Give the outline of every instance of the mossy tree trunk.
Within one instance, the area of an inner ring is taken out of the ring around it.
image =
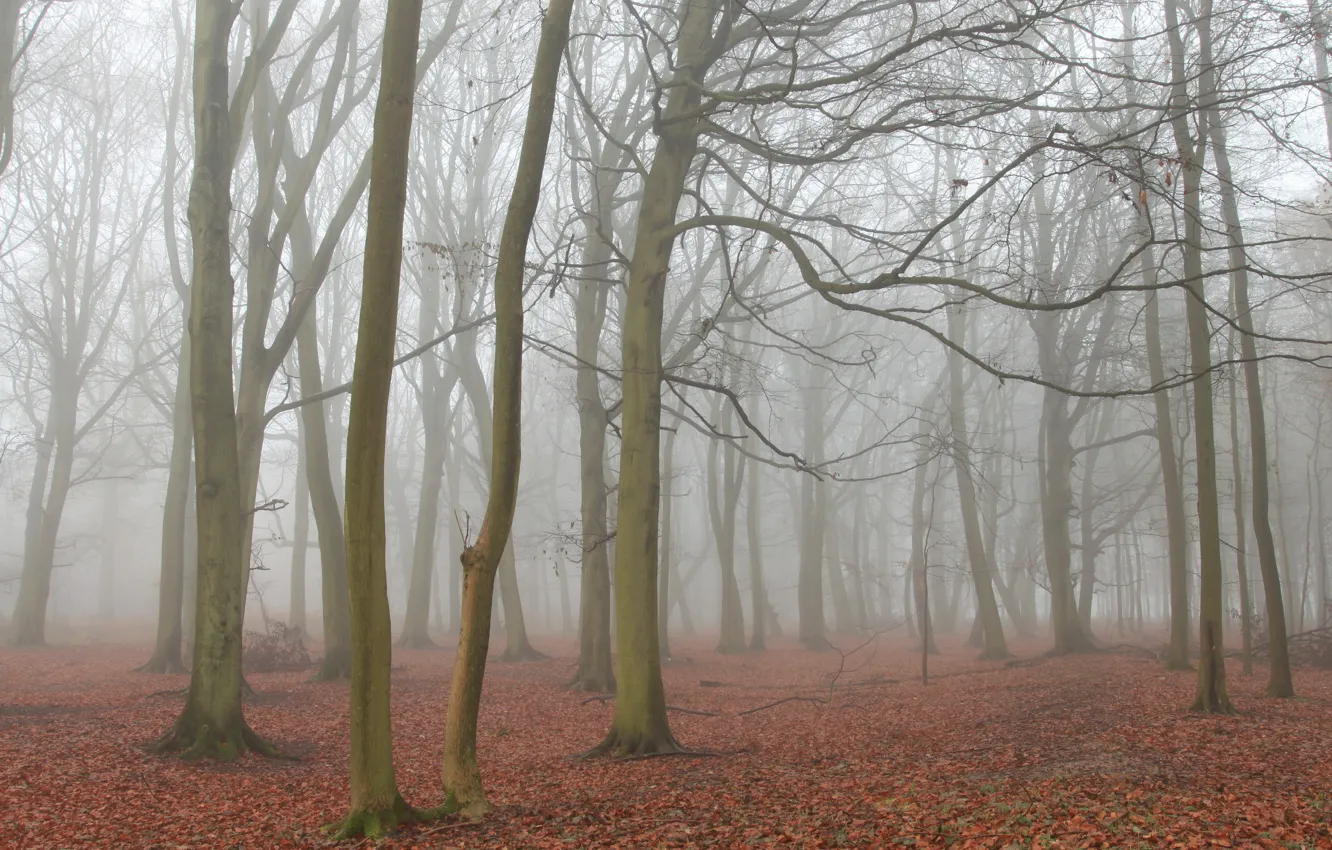
[[[416,60],[423,0],[390,0],[387,10],[379,89],[375,111],[361,302],[348,429],[346,476],[346,563],[352,630],[350,708],[350,797],[348,817],[337,825],[338,837],[377,836],[413,814],[398,792],[393,765],[390,709],[391,627],[387,590],[384,488],[387,419],[396,334]]]
[[[171,731],[156,744],[159,751],[181,751],[184,757],[233,758],[249,749],[272,754],[271,748],[250,730],[243,717],[241,654],[246,573],[242,540],[245,518],[241,502],[232,362],[234,281],[231,274],[230,227],[233,123],[228,100],[228,45],[237,7],[226,0],[197,0],[195,24],[194,73],[195,162],[188,204],[188,218],[193,245],[191,302],[189,313],[190,387],[195,449],[197,537],[197,598],[192,673],[185,706]]]
[[[667,752],[679,749],[669,730],[661,671],[656,616],[660,490],[660,448],[663,314],[665,290],[675,233],[673,228],[686,174],[696,153],[701,88],[708,67],[714,59],[711,28],[723,4],[718,0],[685,5],[679,28],[675,69],[660,120],[656,123],[657,147],[644,184],[637,220],[622,323],[622,440],[615,565],[615,595],[618,693],[611,730],[595,751],[625,755]]]
[[[442,781],[448,800],[464,813],[475,815],[490,809],[484,794],[476,750],[477,723],[488,648],[494,581],[509,540],[519,485],[521,442],[524,265],[528,241],[538,205],[558,83],[560,61],[568,42],[573,0],[552,0],[545,14],[536,55],[518,167],[500,241],[494,286],[496,320],[492,411],[490,489],[485,516],[476,541],[462,552],[463,576],[462,620],[446,719]]]

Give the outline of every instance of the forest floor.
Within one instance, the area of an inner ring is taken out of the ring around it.
[[[810,653],[779,640],[767,653],[720,657],[704,639],[675,639],[676,659],[664,669],[670,705],[717,716],[671,711],[673,731],[685,746],[722,755],[619,762],[571,758],[600,742],[614,707],[566,689],[575,650],[567,639],[536,639],[555,659],[533,663],[492,663],[488,669],[480,728],[480,764],[495,811],[481,822],[442,821],[413,827],[386,844],[395,847],[735,847],[785,844],[804,847],[1186,847],[1207,846],[1332,847],[1332,672],[1297,671],[1297,700],[1264,699],[1265,670],[1245,678],[1236,663],[1227,668],[1236,717],[1189,714],[1194,675],[1168,672],[1147,654],[1125,651],[1043,660],[1041,641],[1017,643],[1022,666],[975,662],[975,652],[945,640],[926,687],[920,683],[919,657],[897,636],[884,637],[843,659],[838,652]],[[0,650],[0,848],[262,848],[327,846],[319,827],[344,815],[347,796],[347,684],[308,684],[308,671],[253,676],[247,715],[253,727],[299,761],[248,759],[229,765],[189,764],[145,753],[144,745],[167,729],[179,710],[185,678],[128,672],[148,655],[138,646],[84,645],[28,651]],[[393,675],[394,753],[401,790],[413,805],[437,805],[445,701],[452,658],[448,651],[398,651]]]

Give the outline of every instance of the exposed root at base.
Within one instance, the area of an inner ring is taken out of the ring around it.
[[[681,746],[667,730],[652,736],[624,736],[613,727],[605,738],[599,745],[575,757],[579,760],[586,760],[602,757],[609,757],[615,760],[623,760],[670,756],[703,755],[707,754],[688,750]]]
[[[139,672],[162,675],[176,675],[189,674],[188,670],[183,663],[176,659],[166,660],[153,658],[144,664],[132,669],[131,672]]]
[[[241,721],[239,729],[225,735],[219,733],[206,723],[196,725],[182,717],[166,735],[149,746],[148,750],[156,754],[178,754],[179,758],[186,761],[206,759],[228,762],[250,752],[270,758],[289,760],[297,760],[290,756],[285,756]]]
[[[506,649],[498,658],[499,661],[506,662],[531,662],[548,660],[549,656],[537,650],[529,644],[519,647],[514,650]]]
[[[1006,660],[1012,658],[1012,653],[1005,650],[997,651],[985,650],[977,656],[977,661],[997,661]]]
[[[414,636],[410,638],[402,637],[395,645],[396,648],[419,650],[438,650],[443,648],[427,636]]]
[[[352,811],[342,820],[324,827],[323,831],[337,841],[360,839],[379,839],[394,831],[400,826],[410,823],[428,821],[452,814],[457,810],[450,797],[443,806],[432,809],[417,809],[407,804],[399,793],[391,805],[380,809]]]

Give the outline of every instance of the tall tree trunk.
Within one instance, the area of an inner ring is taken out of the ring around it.
[[[967,422],[963,357],[956,351],[951,349],[948,353],[949,416],[953,458],[959,493],[959,506],[963,525],[967,553],[977,604],[977,617],[983,630],[984,648],[979,657],[984,660],[1003,659],[1009,655],[1006,645],[983,537],[972,470]],[[960,304],[947,310],[948,335],[959,347],[966,344],[966,317]]]
[[[321,614],[324,650],[324,657],[315,678],[317,682],[349,678],[351,661],[350,609],[343,521],[331,464],[326,414],[323,403],[313,403],[300,408],[305,440],[306,468],[320,554],[321,576]],[[303,393],[314,396],[323,391],[314,313],[310,313],[303,321],[297,335],[299,378]]]
[[[737,453],[730,444],[720,445],[720,440],[712,439],[708,449],[708,510],[717,549],[721,585],[720,602],[720,636],[717,651],[724,654],[741,652],[745,650],[743,613],[739,588],[735,572],[735,525],[736,511],[745,470],[744,458],[736,458]],[[730,431],[730,407],[722,409],[719,395],[713,409],[714,420],[720,418],[720,429],[724,434]],[[722,455],[719,468],[718,454]]]
[[[298,456],[295,486],[296,490],[294,505],[295,513],[293,547],[291,562],[291,578],[289,614],[288,620],[291,627],[297,628],[303,636],[307,630],[306,589],[307,557],[310,539],[310,525],[309,492],[304,430],[303,426],[298,424]]]
[[[163,512],[157,630],[153,655],[141,669],[151,673],[173,674],[186,672],[182,656],[184,581],[186,549],[186,518],[191,476],[192,431],[190,414],[189,371],[189,346],[187,341],[182,341],[178,362],[177,382],[173,400],[172,442]]]
[[[812,474],[801,474],[800,491],[799,543],[800,553],[797,593],[800,639],[807,649],[827,649],[823,585],[825,505],[822,498],[823,491]],[[814,379],[804,393],[804,451],[806,462],[815,463],[822,459],[824,406],[823,402],[824,390],[822,375],[811,367],[811,374]]]
[[[1197,690],[1192,710],[1228,713],[1232,711],[1226,690],[1224,661],[1221,547],[1216,476],[1213,394],[1210,345],[1211,335],[1207,314],[1202,258],[1203,234],[1199,197],[1207,143],[1206,114],[1201,119],[1202,128],[1196,140],[1192,137],[1183,38],[1177,11],[1177,0],[1167,0],[1165,9],[1171,50],[1172,84],[1171,123],[1182,163],[1180,174],[1184,218],[1183,265],[1188,297],[1186,307],[1191,372],[1197,379],[1192,383],[1200,560],[1199,663]],[[1210,97],[1212,71],[1205,61],[1199,79],[1203,98]],[[1210,28],[1210,7],[1194,22],[1201,35]]]
[[[749,651],[762,651],[766,649],[766,633],[765,624],[767,603],[763,574],[763,542],[761,524],[762,515],[761,498],[761,464],[755,463],[748,477],[746,500],[747,541],[750,564],[752,626]]]
[[[559,64],[568,41],[573,0],[552,0],[543,21],[529,96],[528,110],[515,181],[499,246],[494,286],[496,322],[493,374],[492,452],[489,499],[477,541],[462,552],[464,573],[461,627],[446,719],[442,782],[449,801],[465,814],[476,815],[489,809],[482,785],[476,750],[477,725],[488,646],[494,581],[505,549],[511,549],[510,533],[517,500],[520,468],[522,395],[523,297],[526,250],[540,195],[559,75]]]
[[[1230,166],[1225,129],[1214,117],[1210,132],[1220,186],[1223,219],[1227,229],[1228,257],[1232,272],[1232,293],[1245,381],[1251,466],[1252,521],[1264,591],[1268,629],[1269,680],[1266,693],[1275,697],[1291,697],[1294,691],[1287,646],[1286,621],[1279,570],[1271,524],[1268,474],[1269,464],[1263,393],[1253,328],[1243,231]],[[1239,475],[1236,469],[1237,507],[1239,503]],[[1210,52],[1209,38],[1204,47]]]
[[[707,67],[712,60],[712,25],[722,3],[717,0],[685,5],[677,36],[675,68],[661,119],[654,126],[659,142],[643,185],[622,320],[622,436],[614,585],[618,660],[616,706],[610,731],[596,750],[624,755],[669,752],[679,748],[669,730],[661,671],[656,614],[660,488],[660,448],[663,314],[667,274],[675,235],[672,229],[687,173],[696,151],[698,127],[696,117]]]
[[[659,649],[662,658],[669,659],[668,625],[671,600],[671,586],[675,573],[673,545],[674,526],[673,513],[674,449],[679,423],[677,419],[675,427],[668,431],[662,456],[661,523],[660,561],[658,569],[658,633]],[[682,605],[682,617],[685,610]]]
[[[931,454],[931,448],[928,441],[931,412],[920,416],[916,462],[913,480],[911,546],[910,561],[908,567],[916,622],[924,654],[938,653],[929,613],[928,587],[927,540],[930,524],[927,519],[925,505]]]
[[[227,0],[198,0],[196,7],[194,61],[195,162],[187,211],[193,247],[189,334],[191,373],[189,383],[193,413],[198,541],[197,604],[191,680],[184,709],[169,733],[156,744],[159,751],[182,751],[185,758],[213,756],[228,760],[249,749],[272,755],[272,748],[250,730],[243,717],[241,654],[247,554],[243,541],[248,505],[242,507],[233,379],[233,323],[234,283],[231,273],[230,226],[233,125],[230,117],[228,47],[237,7]]]
[[[426,417],[426,431],[420,494],[413,544],[412,566],[402,632],[397,645],[409,648],[436,648],[429,634],[429,604],[435,564],[435,553],[440,501],[444,472],[443,441],[447,432],[447,425],[439,416],[429,413]],[[436,395],[437,389],[426,394],[426,403],[433,408],[442,403]],[[423,380],[438,381],[438,375],[428,373]]]
[[[1244,506],[1243,467],[1243,448],[1238,417],[1238,398],[1239,390],[1236,375],[1237,370],[1233,366],[1228,370],[1229,408],[1229,424],[1232,440],[1232,453],[1233,503],[1236,531],[1235,553],[1241,612],[1243,675],[1252,675],[1252,611],[1251,590],[1248,577],[1246,543],[1246,526]],[[1230,360],[1234,357],[1235,334],[1232,329],[1229,338]]]
[[[387,586],[385,510],[385,459],[388,413],[396,334],[416,60],[423,0],[388,0],[380,81],[374,120],[361,301],[350,408],[346,470],[346,564],[352,634],[350,705],[350,795],[348,816],[337,825],[337,837],[377,837],[414,815],[398,791],[393,765],[390,708],[391,626]]]
[[[117,544],[120,523],[119,514],[119,495],[118,478],[113,477],[105,479],[103,487],[102,524],[99,545],[98,621],[104,625],[111,624],[115,620],[114,602]]]

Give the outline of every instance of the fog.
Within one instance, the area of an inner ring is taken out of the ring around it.
[[[189,706],[218,670],[233,670],[254,636],[292,628],[325,679],[352,678],[353,715],[388,635],[404,651],[480,641],[478,661],[562,658],[578,690],[620,693],[608,749],[637,756],[669,749],[660,668],[687,655],[755,653],[774,643],[813,652],[882,637],[933,652],[937,639],[987,661],[1013,657],[1015,644],[1067,655],[1132,644],[1172,670],[1198,667],[1195,709],[1229,712],[1225,657],[1267,666],[1271,694],[1293,694],[1287,636],[1328,635],[1329,590],[1329,251],[1332,101],[1319,5],[1222,2],[573,4],[567,37],[558,28],[568,4],[425,2],[417,49],[384,33],[392,1],[0,2],[3,132],[0,221],[0,626],[12,646],[133,646],[152,672],[193,673]],[[463,576],[469,551],[490,620],[467,618]],[[405,96],[380,92],[395,58]],[[402,204],[392,202],[393,161],[406,171]],[[505,480],[517,474],[506,547]],[[521,362],[503,340],[521,333]]]

